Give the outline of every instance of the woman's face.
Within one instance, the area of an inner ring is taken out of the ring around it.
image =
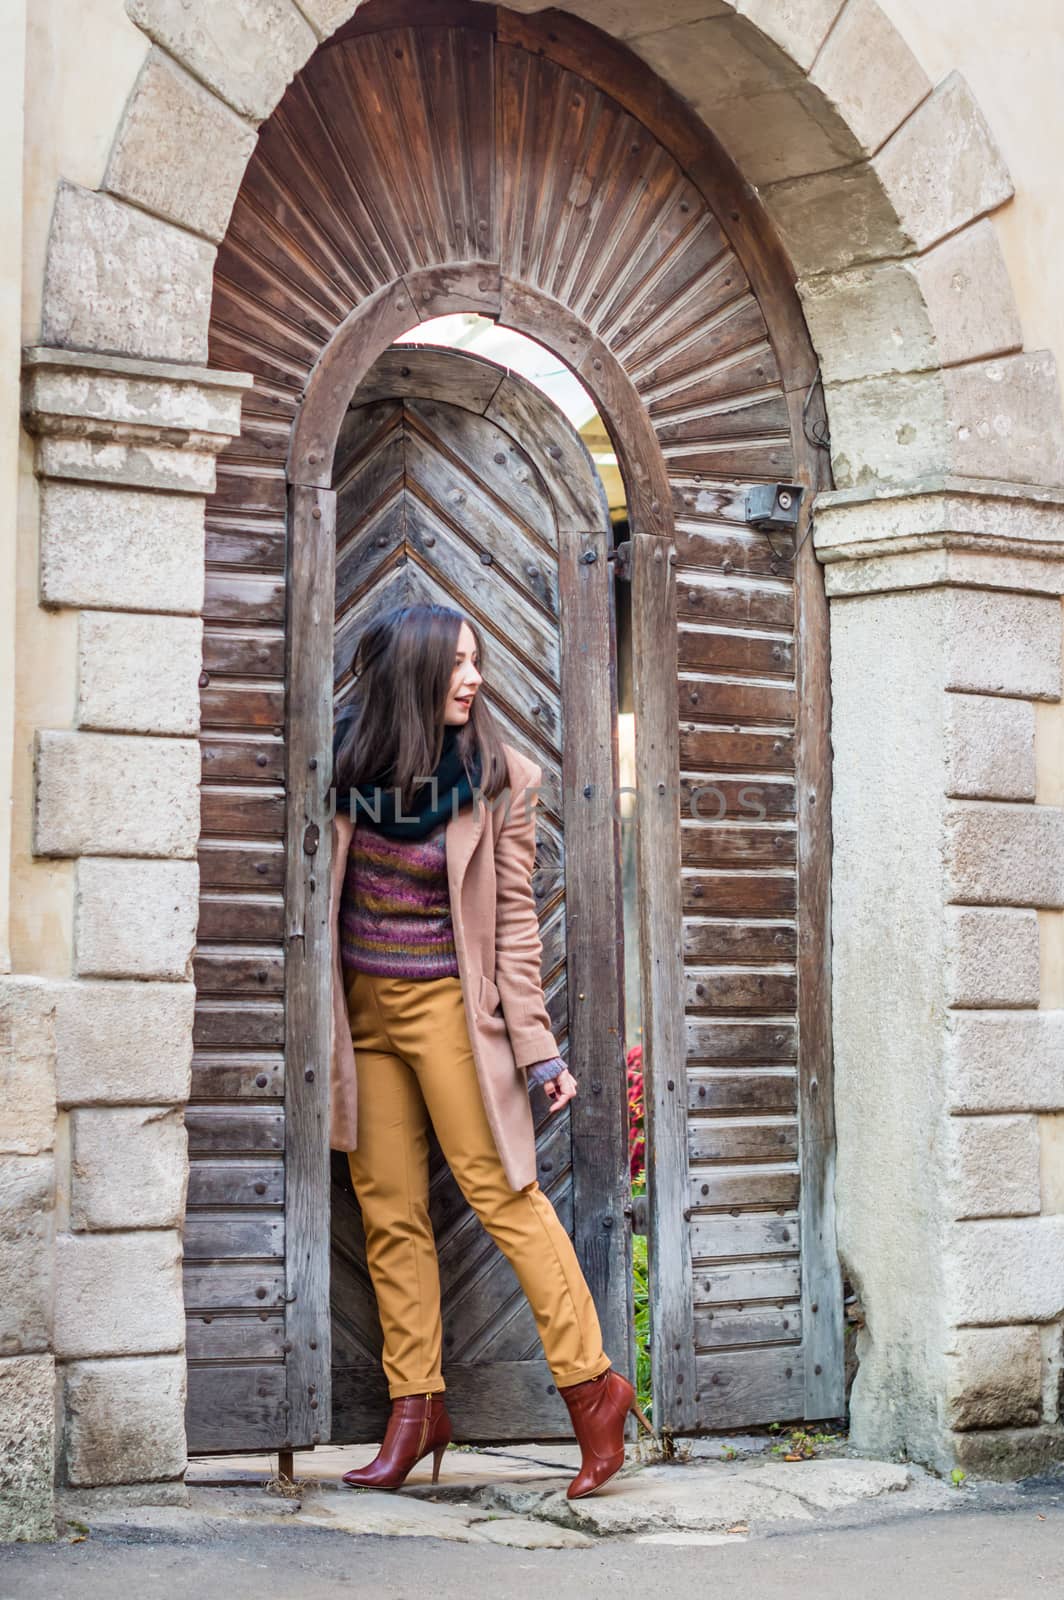
[[[444,720],[446,724],[464,725],[469,719],[472,701],[482,681],[479,669],[479,655],[473,630],[463,621],[457,642],[454,667],[449,687]]]

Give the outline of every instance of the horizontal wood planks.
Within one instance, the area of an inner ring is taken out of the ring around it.
[[[806,428],[817,373],[787,263],[757,200],[712,138],[632,53],[570,16],[519,17],[498,7],[401,1],[367,6],[312,58],[261,130],[218,255],[210,339],[212,363],[254,373],[242,437],[222,458],[207,521],[208,568],[203,696],[204,819],[192,1158],[205,1172],[190,1192],[206,1215],[263,1216],[275,1204],[234,1168],[285,1160],[284,961],[286,460],[298,417],[300,483],[330,484],[332,441],[323,419],[342,414],[356,378],[397,334],[444,310],[479,309],[537,336],[584,378],[599,401],[627,479],[633,530],[671,544],[676,683],[653,706],[672,723],[678,783],[668,826],[678,825],[678,979],[656,1020],[659,1081],[675,1083],[673,1206],[685,1250],[675,1252],[693,1396],[679,1410],[686,1428],[835,1414],[841,1398],[841,1301],[834,1241],[828,957],[829,764],[826,612],[811,542],[758,533],[744,523],[746,485],[792,478],[816,489],[827,469]],[[352,645],[370,609],[402,597],[459,598],[492,633],[507,735],[544,758],[541,897],[551,1016],[565,1017],[561,855],[560,575],[544,511],[579,530],[584,508],[550,489],[568,463],[519,448],[536,431],[531,417],[483,372],[465,416],[440,440],[447,379],[428,373],[420,396],[403,390],[401,355],[369,387],[347,516],[342,493],[336,566],[341,603],[332,670],[342,688]],[[195,1294],[216,1296],[257,1260],[188,1264]],[[731,1217],[800,1217],[803,1255],[771,1230],[731,1230]],[[706,1315],[705,1264],[733,1294],[729,1318]],[[484,429],[501,426],[508,403],[518,442],[483,451]],[[254,1394],[255,1441],[278,1389]],[[418,467],[397,512],[399,456]],[[202,1352],[194,1358],[190,1393],[211,1364]]]

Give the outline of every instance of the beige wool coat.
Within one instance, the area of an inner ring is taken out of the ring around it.
[[[492,804],[478,798],[448,818],[445,831],[446,859],[454,937],[471,1044],[488,1121],[509,1183],[516,1191],[536,1180],[534,1128],[525,1068],[558,1054],[542,989],[541,967],[542,947],[531,880],[535,854],[535,792],[542,781],[542,768],[506,743],[508,787]],[[333,817],[330,916],[332,947],[333,1030],[331,1076],[331,1146],[349,1151],[357,1145],[357,1091],[355,1062],[340,955],[339,916],[342,886],[355,822],[340,811]]]

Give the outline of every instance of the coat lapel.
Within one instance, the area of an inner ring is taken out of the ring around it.
[[[484,827],[488,808],[483,804],[472,804],[461,809],[448,819],[445,832],[447,869],[452,908],[455,912],[460,906],[460,892],[465,872]]]

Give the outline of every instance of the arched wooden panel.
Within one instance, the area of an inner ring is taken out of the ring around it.
[[[247,1081],[253,1102],[278,1088],[275,921],[280,847],[278,723],[286,454],[303,393],[336,330],[361,309],[358,338],[387,344],[403,321],[467,302],[533,332],[585,377],[617,442],[635,511],[674,538],[676,692],[685,1003],[669,1038],[686,1028],[686,1061],[657,1066],[683,1082],[659,1107],[658,1264],[670,1258],[669,1336],[658,1350],[659,1419],[682,1431],[793,1416],[833,1416],[841,1409],[841,1303],[834,1237],[828,959],[829,764],[826,611],[809,540],[772,543],[744,525],[745,485],[793,477],[815,488],[826,470],[805,426],[817,373],[785,261],[754,196],[691,113],[619,45],[563,14],[525,18],[485,5],[382,6],[371,0],[297,78],[262,130],[217,261],[211,361],[255,374],[242,437],[220,462],[218,493],[209,506],[208,646],[213,669],[205,711],[205,923],[196,1071],[214,1095],[190,1120],[196,1161],[217,1157],[216,1121],[241,1117],[233,1160],[258,1158],[259,1115],[274,1116],[275,1102],[235,1104],[228,1086]],[[627,445],[650,417],[672,503],[654,514]],[[647,638],[674,626],[663,596]],[[692,811],[692,791],[710,785],[709,805]]]
[[[566,934],[567,885],[572,874],[580,904],[582,867],[580,829],[567,826],[562,757],[580,771],[594,754],[587,746],[605,733],[610,760],[616,708],[609,633],[596,646],[604,661],[596,723],[589,722],[565,677],[576,650],[564,634],[581,620],[572,584],[575,545],[608,528],[608,509],[592,463],[566,419],[526,381],[487,361],[457,352],[404,345],[388,350],[362,382],[340,432],[334,470],[337,509],[335,694],[341,700],[350,684],[350,664],[363,626],[386,605],[424,601],[452,604],[473,615],[484,644],[485,696],[508,738],[543,765],[534,884],[540,911],[545,996],[562,1053],[571,1060]],[[460,1438],[568,1437],[568,1416],[552,1390],[531,1312],[511,1269],[466,1205],[438,1150],[433,1147],[430,1206],[439,1248],[444,1322],[444,1373]],[[388,1413],[379,1360],[380,1338],[358,1212],[343,1157],[333,1161],[332,1289],[333,1321],[333,1439],[343,1441],[378,1438]],[[553,1118],[544,1096],[536,1095],[538,1176],[580,1249],[589,1185],[578,1173],[581,1117]],[[598,994],[584,998],[617,1009],[621,986],[617,944],[608,937],[608,900],[599,910]],[[603,1284],[593,1285],[619,1359],[628,1340],[627,1305]],[[615,1166],[623,1167],[623,1130],[617,1117]],[[598,837],[596,851],[609,850],[610,840]]]

